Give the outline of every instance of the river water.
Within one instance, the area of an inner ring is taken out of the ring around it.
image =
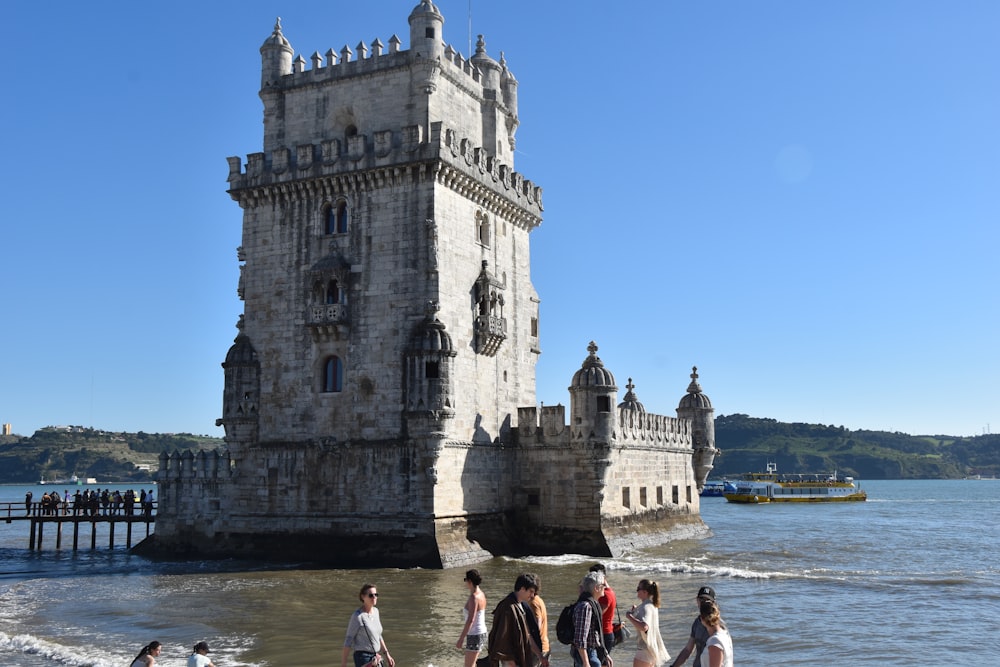
[[[867,481],[868,503],[741,506],[714,497],[702,500],[702,516],[713,532],[707,538],[676,542],[604,562],[623,610],[633,602],[635,583],[643,576],[658,580],[662,590],[661,631],[672,655],[684,645],[695,613],[693,597],[700,585],[713,585],[734,639],[737,666],[832,665],[993,664],[1000,623],[1000,481]],[[323,667],[339,665],[344,632],[362,582],[377,583],[386,642],[400,667],[459,667],[463,655],[453,647],[462,626],[463,572],[420,570],[319,570],[236,561],[156,563],[129,554],[122,546],[110,551],[99,534],[96,551],[57,549],[49,534],[42,552],[28,551],[28,522],[0,523],[0,666],[58,666],[125,667],[141,646],[154,639],[165,644],[158,666],[182,667],[195,641],[208,640],[218,667]],[[494,560],[480,565],[489,609],[509,592],[519,571],[539,572],[549,615],[554,667],[571,665],[567,649],[555,640],[554,625],[560,609],[575,598],[576,584],[595,559],[577,555],[557,557]],[[0,486],[0,502],[21,500],[29,488],[40,498],[42,487]],[[631,667],[632,650],[615,649],[616,667]]]

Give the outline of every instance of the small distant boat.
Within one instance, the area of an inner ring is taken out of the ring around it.
[[[726,491],[735,491],[735,485],[731,482],[727,480],[714,480],[706,482],[700,494],[703,497],[723,497]]]
[[[749,473],[735,483],[735,489],[723,493],[728,502],[751,504],[782,502],[817,502],[864,501],[868,498],[866,492],[856,485],[852,477],[838,475],[835,471],[832,475],[814,474],[778,474],[776,464],[769,462],[765,473]]]
[[[78,476],[74,474],[69,479],[63,479],[47,480],[43,477],[39,480],[38,484],[41,485],[51,484],[52,485],[76,485],[80,483]]]

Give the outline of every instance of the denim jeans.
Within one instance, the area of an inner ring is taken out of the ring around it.
[[[588,648],[587,651],[589,666],[584,666],[583,664],[577,647],[571,645],[571,655],[573,659],[574,667],[597,667],[601,667],[601,662],[596,648]]]

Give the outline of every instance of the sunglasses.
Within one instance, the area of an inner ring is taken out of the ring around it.
[[[376,598],[380,594],[376,593],[378,592],[372,593],[371,592],[367,594],[367,597],[372,598]]]

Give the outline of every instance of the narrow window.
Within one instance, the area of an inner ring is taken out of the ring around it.
[[[338,356],[331,356],[324,362],[322,389],[323,393],[342,392],[343,374],[343,366]]]
[[[338,281],[336,280],[331,280],[327,286],[325,302],[327,304],[338,304],[342,303],[342,296]]]
[[[435,361],[426,361],[425,364],[425,378],[430,379],[436,379],[440,377],[439,372],[439,362]]]
[[[435,31],[433,27],[426,27],[425,30],[425,38],[431,39],[435,38]]]
[[[597,399],[597,408],[598,412],[610,412],[611,408],[610,397],[606,396],[598,396]]]
[[[324,234],[329,235],[336,233],[336,211],[331,205],[324,208]]]
[[[530,321],[530,336],[538,338],[538,317],[533,317]]]
[[[674,505],[679,504],[679,491],[677,485],[672,485],[672,501]]]
[[[622,491],[622,503],[624,507],[629,508],[630,506],[630,489],[626,486]]]
[[[348,230],[348,210],[347,203],[342,200],[338,202],[336,209],[336,233],[346,233]]]
[[[646,487],[640,487],[639,493],[640,495],[639,501],[640,505],[644,507],[647,506],[647,491]]]
[[[686,502],[690,504],[692,501],[692,490],[690,485],[689,484],[686,488]]]
[[[657,500],[656,500],[658,507],[663,505],[663,487],[657,487],[656,492],[656,496]]]

